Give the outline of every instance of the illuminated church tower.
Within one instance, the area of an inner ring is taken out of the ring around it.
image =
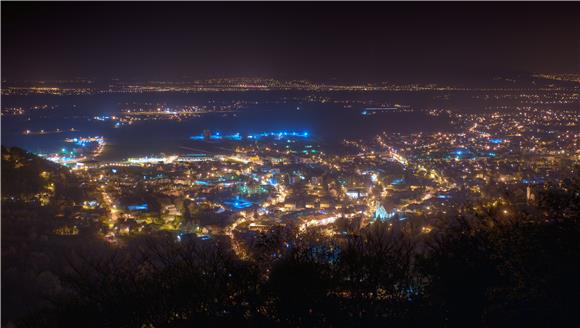
[[[375,210],[373,218],[380,221],[385,221],[394,217],[396,213],[396,210],[390,211],[392,212],[388,212],[385,208],[380,202],[376,202],[376,210]]]

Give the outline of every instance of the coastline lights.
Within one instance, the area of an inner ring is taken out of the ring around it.
[[[250,140],[259,140],[263,138],[272,138],[278,140],[285,138],[309,138],[310,134],[306,131],[301,132],[295,131],[273,131],[269,132],[265,132],[254,134],[248,134],[245,139]],[[222,139],[230,140],[239,141],[243,139],[241,133],[237,132],[233,134],[227,135],[223,135],[219,132],[215,132],[209,136],[199,135],[191,136],[190,139],[193,140],[224,140]]]

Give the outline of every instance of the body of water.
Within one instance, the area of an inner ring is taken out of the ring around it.
[[[104,136],[107,146],[102,159],[114,160],[161,153],[172,154],[183,153],[199,146],[204,141],[193,141],[189,137],[200,134],[206,129],[226,134],[239,133],[243,135],[274,131],[307,131],[313,140],[329,146],[340,144],[344,139],[359,138],[369,138],[383,131],[405,133],[421,131],[427,132],[449,130],[448,119],[429,116],[421,112],[385,112],[366,116],[361,114],[362,105],[345,108],[340,104],[324,104],[297,100],[277,94],[218,93],[211,95],[174,95],[170,94],[138,95],[59,96],[3,97],[3,106],[29,106],[47,104],[58,107],[51,109],[29,111],[22,116],[3,116],[2,121],[2,144],[6,146],[18,146],[35,153],[57,152],[64,144],[64,139],[71,137]],[[261,100],[260,104],[247,105],[233,113],[212,113],[180,121],[168,120],[148,120],[116,128],[113,121],[97,121],[92,118],[99,115],[113,115],[119,112],[122,102],[158,102],[173,105],[190,105],[203,104],[211,99],[226,103],[235,100]],[[23,135],[22,131],[55,131],[57,128],[63,132],[38,135]]]

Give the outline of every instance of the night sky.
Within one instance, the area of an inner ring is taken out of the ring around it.
[[[2,2],[2,79],[64,79],[78,77],[136,79],[162,79],[252,76],[291,78],[358,80],[428,79],[436,77],[489,72],[519,71],[532,72],[580,73],[580,5],[576,3],[286,3],[68,3],[10,3]]]

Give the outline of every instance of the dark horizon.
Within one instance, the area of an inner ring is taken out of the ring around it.
[[[158,3],[2,3],[3,80],[95,78],[148,79],[168,80],[242,76],[258,76],[284,79],[345,80],[349,81],[463,79],[482,73],[525,72],[580,73],[578,4],[572,3],[387,3],[338,3],[330,7],[320,3],[227,3],[174,3],[170,5]]]

